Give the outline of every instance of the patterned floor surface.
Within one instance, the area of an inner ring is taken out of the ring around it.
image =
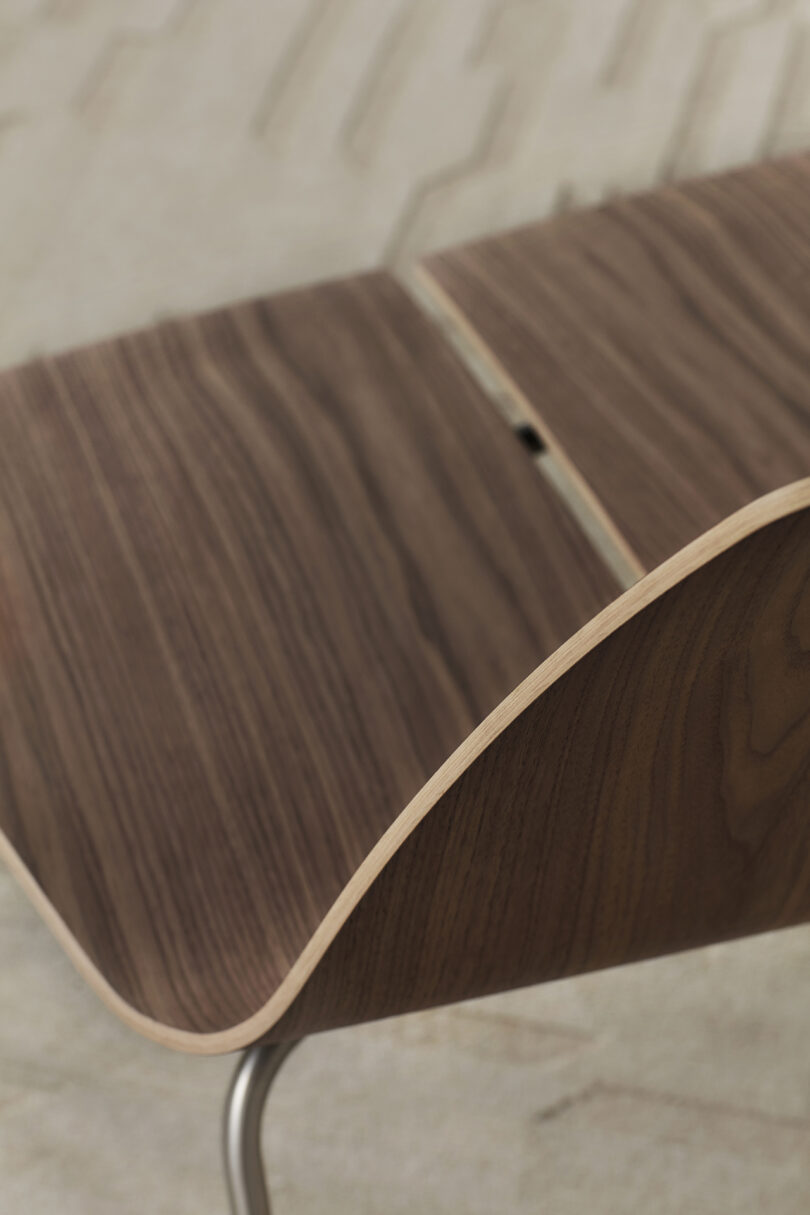
[[[0,363],[86,340],[154,318],[384,261],[399,263],[423,250],[671,177],[709,170],[810,143],[810,1],[790,0],[131,0],[0,0]]]
[[[400,267],[425,250],[609,195],[810,145],[810,0],[128,0],[0,0],[0,363],[6,364],[171,314],[383,262]],[[279,1215],[529,1213],[803,1213],[810,1209],[810,930],[800,930],[317,1039],[300,1048],[279,1081],[266,1134]],[[87,992],[8,878],[0,877],[0,1211],[44,1215],[213,1215],[226,1209],[218,1161],[218,1114],[230,1062],[170,1056],[121,1029]]]

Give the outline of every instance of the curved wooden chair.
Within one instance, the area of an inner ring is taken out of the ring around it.
[[[13,370],[0,380],[0,818],[3,858],[92,988],[132,1028],[167,1046],[202,1054],[245,1050],[227,1103],[226,1152],[234,1213],[267,1212],[257,1133],[267,1089],[289,1046],[306,1034],[810,920],[810,162],[797,158],[572,215],[427,260],[419,282],[526,411],[516,434],[424,310],[386,273],[326,284],[161,327]],[[546,449],[537,466],[520,434]]]

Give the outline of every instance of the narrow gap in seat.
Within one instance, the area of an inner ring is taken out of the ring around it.
[[[518,441],[528,448],[539,471],[566,505],[593,546],[600,554],[623,588],[627,589],[647,572],[582,477],[544,430],[532,407],[479,336],[427,271],[418,265],[401,270],[398,275],[400,283],[419,307],[439,329],[485,394],[512,428]]]
[[[515,434],[527,449],[534,455],[539,455],[547,450],[546,443],[535,427],[529,423],[525,422],[518,425],[515,429]]]

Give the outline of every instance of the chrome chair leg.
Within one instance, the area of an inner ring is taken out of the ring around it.
[[[232,1215],[272,1215],[268,1194],[260,1140],[263,1111],[271,1085],[283,1062],[296,1043],[285,1042],[277,1044],[253,1046],[244,1052],[235,1071],[226,1099],[224,1125],[224,1147],[225,1169]]]

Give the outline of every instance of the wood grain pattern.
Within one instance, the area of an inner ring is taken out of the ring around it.
[[[591,211],[568,215],[430,258],[424,268],[436,291],[460,314],[533,411],[551,447],[572,464],[646,568],[653,567],[732,512],[762,494],[810,474],[810,159],[804,155],[615,202]]]
[[[810,390],[806,358],[810,236],[799,207],[810,164],[800,159],[636,200],[447,256],[430,266],[463,308],[467,291],[485,337],[546,395],[540,403],[582,481],[653,570],[624,594],[517,440],[432,325],[387,275],[370,275],[236,307],[19,369],[0,378],[0,852],[91,985],[128,1024],[163,1043],[204,1054],[414,1008],[810,919],[810,476]]]
[[[397,854],[412,834],[419,831],[439,802],[500,737],[585,658],[600,651],[617,630],[652,609],[658,600],[719,556],[735,549],[762,529],[810,507],[810,478],[754,502],[699,538],[612,602],[537,668],[479,725],[426,783],[366,856],[268,1001],[244,1021],[214,1032],[188,1032],[147,1017],[119,996],[86,953],[5,836],[0,832],[0,854],[83,976],[113,1011],[134,1029],[170,1047],[207,1055],[236,1049],[264,1037],[292,1033],[298,1017],[313,1018],[313,992],[335,972],[333,966],[320,980],[315,969],[321,964],[332,966],[326,952],[360,902],[389,864],[405,888],[424,884],[418,872],[408,873],[397,863]],[[467,965],[474,968],[476,956],[485,968],[491,938],[485,932],[480,943],[472,932],[466,933]],[[324,1005],[311,1024],[323,1026],[345,1016],[346,992],[330,1006]],[[314,972],[315,982],[288,1018],[284,1016]],[[383,1006],[375,997],[357,1015],[382,1015]],[[516,826],[507,812],[497,817],[508,838]],[[508,786],[515,776],[502,769],[497,779]],[[584,783],[591,769],[583,763],[578,779]],[[398,903],[399,912],[407,915],[411,902]],[[366,948],[373,949],[375,936],[372,926]],[[472,981],[470,992],[481,989],[480,977]],[[354,974],[355,957],[346,973]],[[497,948],[508,949],[509,942],[502,941]]]
[[[279,1038],[444,1003],[810,920],[810,510],[805,510],[764,527],[684,578],[588,652],[529,705],[461,775],[397,852],[350,916],[307,985],[271,1033]]]
[[[615,583],[515,439],[429,324],[389,277],[374,275],[222,311],[19,369],[0,380],[0,825],[32,889],[41,890],[85,962],[131,1011],[162,1026],[204,1035],[242,1023],[266,1004],[367,854],[436,769],[514,686],[617,594]]]

